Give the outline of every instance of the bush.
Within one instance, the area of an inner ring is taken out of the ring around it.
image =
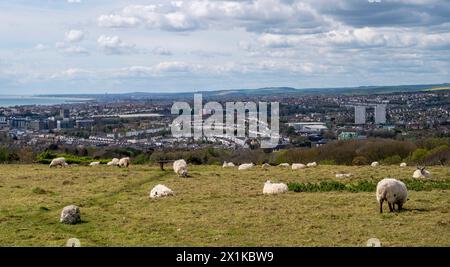
[[[363,156],[359,156],[355,157],[352,161],[352,165],[360,166],[367,165],[369,164],[368,160]]]
[[[385,165],[393,165],[398,164],[402,162],[402,158],[398,155],[396,155],[388,157],[381,161]]]
[[[340,182],[334,181],[325,181],[327,182],[313,183],[289,183],[288,186],[289,191],[298,192],[328,192],[335,191],[360,192],[374,192],[376,189],[377,181],[361,181],[357,183],[353,184],[345,184]],[[416,191],[429,191],[434,189],[445,190],[450,189],[450,181],[438,181],[428,180],[408,179],[403,181],[409,190]]]
[[[418,149],[417,149],[412,153],[411,160],[416,163],[423,163],[423,162],[425,158],[428,154],[428,151],[426,149],[420,148]]]
[[[109,159],[95,160],[91,157],[83,157],[67,154],[56,154],[51,152],[47,150],[37,156],[37,160],[39,163],[46,164],[50,164],[53,159],[56,158],[62,157],[66,159],[66,163],[71,164],[86,164],[86,165],[94,161],[98,161],[104,164],[108,163],[110,161]]]

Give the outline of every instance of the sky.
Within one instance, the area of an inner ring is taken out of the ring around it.
[[[142,0],[138,1],[104,0],[17,0],[13,1],[0,1],[0,94],[93,93],[146,92],[172,92],[286,86],[298,88],[442,83],[450,81],[450,1],[424,0],[181,0]]]

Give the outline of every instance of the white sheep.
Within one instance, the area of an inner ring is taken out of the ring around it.
[[[120,161],[118,158],[114,158],[109,162],[106,164],[109,166],[118,166]]]
[[[150,198],[159,198],[163,197],[172,196],[174,195],[174,193],[171,189],[164,185],[158,184],[151,190],[150,194]]]
[[[349,177],[353,174],[347,173],[339,173],[334,176],[337,178],[344,178]]]
[[[384,201],[387,201],[391,212],[395,211],[395,204],[397,204],[399,212],[402,209],[403,205],[407,200],[408,192],[405,184],[398,180],[391,178],[387,178],[382,180],[377,184],[376,195],[377,200],[380,206],[380,213],[383,213],[382,206]]]
[[[296,164],[292,164],[292,170],[297,170],[306,168],[306,165],[299,163],[294,163]]]
[[[282,163],[277,166],[281,167],[290,167],[290,164],[288,163]]]
[[[173,163],[173,167],[174,171],[178,176],[183,177],[187,177],[188,175],[188,170],[186,161],[182,159],[178,160]]]
[[[93,162],[88,165],[90,166],[98,166],[102,164],[99,162]]]
[[[425,170],[425,167],[421,168],[417,168],[419,169],[415,170],[412,177],[416,179],[420,179],[427,178],[431,176],[431,173],[429,171]]]
[[[371,163],[371,167],[378,167],[380,165],[379,162],[375,162],[377,161]]]
[[[264,194],[276,194],[288,192],[288,187],[286,184],[282,183],[273,183],[269,180],[264,184],[263,193]]]
[[[231,162],[226,162],[226,160],[223,164],[223,168],[226,168],[235,167],[235,164]]]
[[[248,164],[243,164],[239,165],[238,170],[246,170],[250,169],[254,167],[254,164],[252,163]]]
[[[131,162],[131,161],[129,157],[124,157],[126,158],[121,158],[118,165],[120,167],[124,167],[128,168],[130,166]]]
[[[404,162],[400,164],[400,167],[407,167],[407,163]]]
[[[60,158],[56,158],[52,160],[49,166],[51,168],[61,166],[59,167],[64,167],[68,166],[68,165],[65,160],[66,159],[62,157]]]
[[[311,162],[313,163],[309,163],[308,162],[307,167],[316,167],[317,165],[317,163],[315,162]]]

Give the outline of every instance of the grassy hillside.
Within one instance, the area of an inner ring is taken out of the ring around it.
[[[274,167],[266,171],[258,167],[252,170],[239,172],[235,169],[223,169],[218,166],[191,166],[191,178],[185,179],[178,178],[171,170],[164,172],[157,167],[145,166],[131,166],[130,170],[103,166],[97,167],[71,167],[63,169],[51,169],[42,165],[0,165],[0,246],[64,246],[68,239],[75,237],[81,240],[82,246],[365,246],[367,239],[375,237],[380,239],[383,246],[450,246],[450,190],[446,189],[450,179],[450,167],[434,167],[429,169],[433,174],[432,182],[439,187],[417,187],[415,192],[411,190],[404,212],[379,214],[374,192],[327,190],[329,192],[295,192],[274,196],[262,196],[263,183],[268,179],[278,182],[295,183],[319,183],[335,181],[347,185],[363,182],[376,182],[385,177],[393,177],[406,180],[411,178],[414,167],[382,166],[378,168],[338,166],[320,166],[316,168],[296,171]],[[63,207],[71,204],[80,205],[83,223],[76,225],[63,225],[59,223],[59,216]],[[149,191],[159,183],[167,185],[177,193],[174,197],[156,200],[148,199]],[[352,178],[336,179],[334,174],[341,171],[353,173]]]

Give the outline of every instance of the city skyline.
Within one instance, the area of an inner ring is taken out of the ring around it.
[[[436,0],[392,0],[370,1],[341,0],[337,1],[279,0],[214,1],[210,0],[177,1],[143,0],[128,1],[82,0],[55,0],[39,1],[22,0],[0,3],[0,14],[3,22],[0,26],[0,94],[94,93],[151,92],[170,92],[287,86],[298,88],[348,87],[372,85],[432,84],[449,82],[450,56],[450,3]]]

